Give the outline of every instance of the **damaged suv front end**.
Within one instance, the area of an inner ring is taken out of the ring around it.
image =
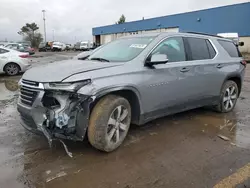
[[[47,138],[51,147],[52,139],[67,139],[77,141],[82,141],[85,135],[88,123],[89,111],[89,107],[95,98],[90,96],[86,96],[82,94],[78,94],[77,90],[91,83],[90,79],[72,83],[59,82],[57,83],[41,83],[33,81],[23,79],[19,82],[20,86],[20,93],[18,101],[18,107],[17,107],[21,117],[21,122],[24,127],[30,131],[36,133],[40,133],[44,134]]]

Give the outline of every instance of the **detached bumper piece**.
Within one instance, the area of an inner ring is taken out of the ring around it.
[[[89,115],[89,108],[94,99],[88,96],[79,95],[75,93],[63,91],[46,91],[39,87],[39,83],[23,80],[22,81],[20,90],[20,94],[18,102],[18,111],[20,112],[21,120],[22,125],[28,130],[34,133],[44,135],[47,139],[50,147],[52,147],[52,142],[55,140],[59,140],[63,145],[67,154],[72,158],[72,153],[68,151],[67,147],[63,141],[64,139],[76,141],[83,141],[85,136],[88,125]]]

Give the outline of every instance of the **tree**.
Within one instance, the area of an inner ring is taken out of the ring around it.
[[[29,41],[31,43],[31,47],[33,47],[37,48],[42,41],[43,41],[42,34],[39,32],[38,31],[39,28],[36,23],[30,23],[32,24],[26,23],[26,25],[22,27],[18,33],[19,35],[23,36],[23,37],[25,41]]]
[[[117,23],[118,24],[120,24],[125,23],[126,19],[126,17],[122,14]]]

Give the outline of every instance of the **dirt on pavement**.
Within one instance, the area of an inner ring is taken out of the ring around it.
[[[201,188],[212,187],[222,179],[233,173],[238,169],[250,162],[250,65],[246,74],[241,96],[234,111],[227,114],[221,114],[205,109],[198,109],[159,119],[140,127],[133,125],[123,145],[117,150],[109,154],[100,152],[91,147],[88,142],[76,142],[67,141],[66,143],[73,154],[73,158],[68,157],[61,143],[55,143],[51,150],[45,138],[25,131],[19,122],[19,115],[16,109],[16,104],[18,92],[17,82],[20,77],[4,77],[0,82],[0,178],[0,188],[13,187],[35,187],[86,188],[134,188],[139,187],[143,188],[174,187],[194,187]]]

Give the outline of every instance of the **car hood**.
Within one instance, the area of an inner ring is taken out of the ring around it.
[[[60,82],[69,77],[80,73],[88,72],[97,70],[111,68],[109,67],[120,66],[124,64],[122,63],[111,63],[101,62],[91,61],[71,60],[63,60],[65,61],[60,61],[45,65],[32,68],[25,72],[22,78],[23,79],[39,82],[45,83],[46,82]],[[89,79],[87,78],[82,78],[82,80],[85,79]]]

